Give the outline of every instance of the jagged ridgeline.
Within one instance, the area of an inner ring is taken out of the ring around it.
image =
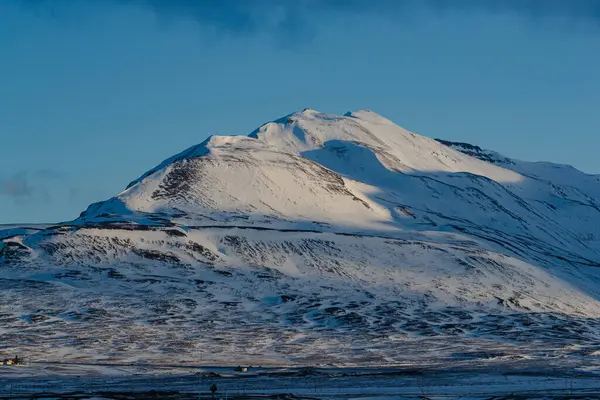
[[[338,116],[307,109],[265,124],[247,136],[213,137],[170,158],[137,179],[115,197],[88,207],[77,220],[52,226],[12,226],[0,231],[0,343],[16,354],[50,360],[165,361],[177,353],[177,359],[188,363],[317,364],[374,365],[423,360],[492,356],[479,351],[483,344],[498,357],[540,357],[550,354],[595,354],[600,328],[600,178],[563,165],[517,161],[474,145],[430,139],[407,131],[371,111],[360,111]]]

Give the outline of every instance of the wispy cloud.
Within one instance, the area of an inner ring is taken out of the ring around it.
[[[102,0],[87,0],[89,4],[103,3],[124,6],[139,6],[153,11],[161,18],[182,18],[191,19],[204,26],[210,26],[222,32],[237,34],[244,34],[266,31],[279,35],[283,34],[289,38],[293,35],[303,35],[315,28],[314,24],[318,17],[325,15],[332,18],[342,18],[350,14],[367,15],[380,14],[389,17],[412,17],[418,10],[437,14],[449,12],[463,13],[477,11],[499,14],[513,14],[526,17],[533,22],[548,18],[555,18],[578,22],[588,22],[600,28],[600,1],[596,0]],[[27,5],[45,8],[55,13],[53,6],[67,7],[72,4],[80,7],[84,0],[15,0]]]
[[[33,189],[29,182],[27,178],[27,172],[21,171],[8,178],[0,179],[0,194],[7,196],[16,198],[27,197],[31,196],[33,192]]]
[[[0,176],[0,194],[9,197],[19,199],[39,197],[48,201],[48,192],[46,188],[49,181],[64,178],[63,174],[50,168],[44,168],[30,171],[23,170],[6,177]]]
[[[56,179],[60,179],[64,178],[64,174],[62,172],[49,168],[44,168],[33,171],[32,173],[35,177],[46,180]]]
[[[345,13],[358,13],[363,14],[384,13],[389,16],[406,16],[417,10],[468,12],[473,11],[484,11],[492,13],[513,13],[535,18],[556,17],[570,19],[590,20],[600,26],[600,1],[596,0],[368,0],[203,0],[116,0],[122,4],[139,4],[150,8],[161,14],[182,15],[192,17],[201,23],[208,23],[230,31],[247,31],[260,28],[268,24],[269,19],[264,17],[274,11],[282,16],[278,21],[278,28],[288,25],[290,20],[302,19],[302,23],[294,22],[289,28],[294,29],[302,29],[302,25],[308,23],[313,15],[325,12],[341,15]]]

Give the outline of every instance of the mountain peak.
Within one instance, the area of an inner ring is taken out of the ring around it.
[[[213,136],[165,160],[128,185],[127,189],[109,201],[90,207],[84,215],[86,219],[101,215],[137,215],[141,213],[185,214],[188,219],[220,218],[224,215],[251,214],[260,220],[272,217],[327,222],[340,221],[349,226],[374,227],[389,223],[390,212],[366,193],[372,190],[399,187],[404,184],[404,176],[424,176],[439,179],[446,175],[465,174],[482,177],[497,182],[519,182],[524,178],[520,174],[463,153],[437,141],[408,131],[370,110],[361,110],[339,115],[322,113],[311,109],[305,109],[264,124],[247,136]]]
[[[515,172],[493,165],[493,160],[482,156],[482,150],[478,148],[478,154],[464,150],[476,149],[476,146],[462,147],[457,143],[431,139],[405,130],[388,119],[370,110],[360,110],[348,112],[341,116],[324,113],[308,108],[296,112],[263,124],[247,136],[211,136],[201,143],[193,146],[167,159],[129,184],[128,188],[139,183],[151,175],[181,160],[206,156],[220,149],[226,148],[231,150],[256,149],[268,149],[298,156],[309,156],[309,152],[336,147],[343,143],[353,143],[368,150],[389,170],[409,172],[464,172],[485,176],[496,181],[517,181],[522,178]]]
[[[347,117],[355,118],[376,123],[379,123],[395,125],[392,121],[369,109],[362,109],[360,110],[345,112],[344,116]]]
[[[386,118],[370,110],[361,110],[348,112],[341,116],[311,110],[298,112],[265,124],[253,132],[250,136],[280,151],[305,156],[310,152],[330,148],[339,148],[341,144],[352,143],[369,150],[387,169],[409,173],[430,172],[464,172],[484,176],[497,181],[518,181],[522,178],[517,173],[489,163],[444,145],[432,139],[407,131]]]

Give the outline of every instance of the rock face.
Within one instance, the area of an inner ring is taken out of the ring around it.
[[[52,227],[0,229],[0,343],[12,352],[50,360],[161,361],[176,355],[185,362],[266,364],[270,363],[371,365],[438,360],[564,356],[593,356],[600,331],[600,177],[583,173],[568,166],[517,161],[473,145],[431,139],[408,132],[370,110],[335,116],[307,109],[263,125],[248,136],[215,137],[170,158],[132,182],[125,190],[109,200],[91,205],[77,220]]]

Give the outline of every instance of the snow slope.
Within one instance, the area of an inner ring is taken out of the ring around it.
[[[215,136],[168,159],[135,180],[125,190],[109,200],[91,205],[76,221],[36,231],[11,229],[10,235],[0,230],[2,274],[0,281],[0,339],[8,349],[49,359],[140,360],[159,362],[175,352],[185,361],[209,360],[217,364],[242,359],[254,363],[318,364],[387,364],[419,359],[451,359],[472,353],[487,358],[482,346],[498,355],[542,358],[593,355],[600,331],[600,178],[562,165],[516,161],[473,145],[430,139],[405,130],[369,110],[337,116],[306,109],[261,126],[247,136]]]

